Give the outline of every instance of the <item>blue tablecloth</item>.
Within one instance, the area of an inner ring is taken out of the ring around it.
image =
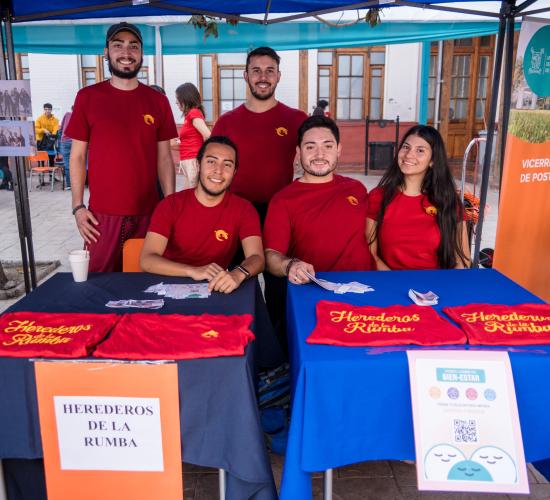
[[[237,500],[252,498],[256,500],[268,500],[276,498],[276,491],[259,421],[254,384],[254,351],[249,344],[244,357],[228,357],[182,361],[178,362],[181,422],[182,455],[184,462],[224,469],[228,472],[226,498]],[[12,307],[9,311],[87,312],[105,313],[148,312],[142,309],[109,309],[104,306],[108,300],[123,299],[154,299],[156,295],[142,293],[146,287],[160,282],[183,283],[190,280],[163,277],[142,273],[92,274],[86,283],[74,283],[71,274],[59,273]],[[33,364],[26,359],[0,358],[0,457],[32,459],[43,457],[39,428]],[[250,280],[230,295],[215,293],[207,299],[166,300],[163,309],[151,311],[157,313],[201,314],[255,314],[255,322],[253,328],[261,344],[269,346],[274,338],[256,280]]]
[[[320,277],[339,282],[357,281],[374,286],[374,293],[336,295],[311,284],[301,286],[289,285],[287,304],[288,332],[292,371],[292,416],[280,495],[281,500],[311,498],[311,473],[367,460],[415,459],[407,357],[405,351],[416,347],[356,348],[305,344],[306,339],[316,325],[315,306],[319,300],[341,301],[357,305],[385,306],[411,303],[408,294],[409,287],[422,292],[431,290],[440,296],[439,305],[434,308],[440,312],[443,307],[476,303],[515,304],[542,301],[495,270],[451,270],[447,271],[412,271],[333,273],[320,273]],[[550,404],[550,346],[527,346],[512,348],[498,347],[509,351],[513,371],[526,458],[530,462],[550,457],[550,428],[547,412]],[[455,346],[450,349],[475,348]]]

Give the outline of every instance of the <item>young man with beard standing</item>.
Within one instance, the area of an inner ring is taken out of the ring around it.
[[[122,22],[110,27],[107,32],[105,53],[112,79],[81,89],[77,95],[72,116],[65,134],[72,139],[70,166],[72,197],[72,207],[78,229],[90,251],[90,272],[105,272],[120,271],[122,266],[122,246],[126,239],[144,237],[153,211],[159,200],[155,187],[158,176],[164,196],[175,191],[175,171],[170,152],[169,141],[178,134],[169,104],[165,96],[138,81],[137,77],[143,61],[143,44],[140,30],[132,24]],[[84,203],[84,184],[86,176],[86,158],[88,162],[89,208]]]
[[[280,58],[274,50],[268,47],[260,47],[248,53],[244,78],[250,89],[245,103],[235,109],[220,116],[211,134],[228,136],[238,147],[240,167],[231,188],[232,192],[252,202],[259,213],[262,224],[267,211],[267,206],[273,195],[292,182],[294,169],[293,161],[295,156],[297,129],[307,117],[303,111],[291,108],[276,100],[275,91],[281,76],[279,69]]]
[[[359,181],[335,174],[341,147],[338,128],[333,120],[324,116],[311,116],[299,128],[297,150],[305,174],[275,195],[270,204],[264,227],[264,243],[268,270],[276,276],[285,276],[294,284],[303,284],[310,281],[306,272],[314,276],[316,271],[349,271],[375,269],[365,235],[368,202],[367,190]]]
[[[204,142],[197,155],[199,166],[199,179],[195,189],[188,189],[171,195],[160,202],[153,214],[142,251],[140,263],[144,271],[162,275],[188,277],[198,281],[208,280],[210,290],[226,293],[232,292],[245,280],[262,272],[264,265],[264,259],[259,220],[257,213],[249,202],[228,191],[238,169],[237,148],[231,140],[222,136],[212,136]],[[237,249],[241,244],[245,259],[231,271],[227,269]]]

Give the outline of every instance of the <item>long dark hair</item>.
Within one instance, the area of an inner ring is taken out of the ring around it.
[[[398,154],[407,138],[411,136],[418,136],[427,142],[432,150],[431,166],[425,174],[420,190],[437,210],[436,218],[440,233],[440,242],[437,252],[437,258],[439,269],[451,269],[457,266],[457,255],[463,265],[467,265],[468,260],[462,249],[462,235],[460,227],[462,207],[447,160],[447,156],[444,143],[440,134],[435,128],[425,125],[417,125],[408,130],[401,142],[392,163],[382,178],[378,185],[383,191],[382,203],[377,218],[377,225],[375,239],[379,238],[386,209],[391,202],[401,189],[405,187],[405,178],[398,165]]]
[[[176,94],[176,98],[180,104],[183,108],[184,115],[186,115],[190,110],[195,108],[200,110],[204,117],[205,113],[202,103],[200,93],[194,84],[187,82],[177,87],[175,92]]]

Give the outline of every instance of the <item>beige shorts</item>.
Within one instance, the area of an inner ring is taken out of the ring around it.
[[[180,160],[179,167],[180,172],[184,174],[185,177],[184,182],[184,189],[196,187],[198,180],[198,163],[196,158],[192,158],[194,159]]]

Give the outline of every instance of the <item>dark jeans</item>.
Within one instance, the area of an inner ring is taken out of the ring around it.
[[[65,141],[61,142],[61,153],[63,157],[64,168],[65,182],[66,187],[71,187],[70,175],[69,166],[70,158],[70,154],[72,142],[70,139],[69,141]]]

